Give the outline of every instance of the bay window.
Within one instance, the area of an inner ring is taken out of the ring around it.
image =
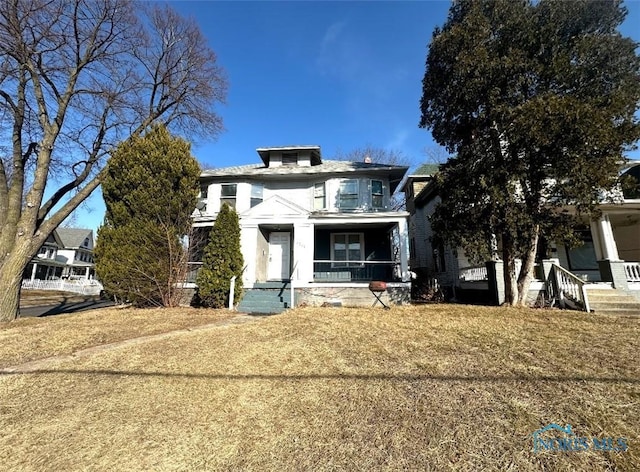
[[[384,199],[383,186],[383,182],[380,180],[371,180],[371,202],[372,208],[377,209],[381,209],[384,207],[383,203]]]
[[[347,180],[340,181],[339,192],[339,199],[338,206],[341,210],[344,209],[357,209],[358,207],[359,196],[358,187],[358,180],[354,179]]]

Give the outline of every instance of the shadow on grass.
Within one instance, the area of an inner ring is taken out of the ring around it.
[[[87,296],[82,300],[78,300],[78,297],[73,297],[65,298],[58,303],[38,306],[32,306],[20,307],[19,311],[20,317],[44,317],[79,312],[98,308],[102,308],[114,305],[112,301],[92,296]]]
[[[527,376],[509,375],[487,376],[471,375],[467,376],[461,375],[399,374],[210,374],[136,371],[88,369],[36,369],[27,371],[0,371],[0,375],[32,375],[36,374],[55,375],[65,374],[78,375],[98,375],[105,376],[179,378],[191,379],[244,381],[245,380],[299,381],[330,380],[380,381],[399,382],[428,381],[459,382],[489,382],[493,383],[506,382],[550,382],[555,383],[578,382],[640,384],[640,379],[636,378],[605,377],[589,376]]]

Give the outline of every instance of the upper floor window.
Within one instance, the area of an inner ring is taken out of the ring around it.
[[[356,209],[358,206],[359,195],[358,190],[358,180],[354,179],[344,180],[340,182],[339,193],[339,200],[338,205],[340,209]]]
[[[229,205],[230,207],[234,209],[236,208],[236,204],[237,184],[222,184],[221,189],[221,207],[225,203]]]
[[[262,184],[252,184],[251,189],[251,196],[250,207],[252,208],[256,206],[261,203],[262,203],[263,199],[263,194],[264,188]]]
[[[371,201],[372,207],[378,209],[383,208],[383,182],[380,180],[371,180]]]
[[[314,186],[314,210],[321,210],[326,208],[326,196],[325,183],[324,182],[320,183],[316,183]]]
[[[298,161],[298,153],[296,152],[284,152],[286,153],[282,153],[282,165],[285,166],[293,166],[297,165]]]

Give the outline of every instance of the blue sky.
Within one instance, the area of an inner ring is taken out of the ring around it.
[[[368,146],[401,152],[414,167],[428,160],[427,151],[442,156],[429,131],[418,128],[421,86],[428,43],[435,27],[445,22],[450,1],[362,1],[352,2],[330,1],[258,1],[174,1],[169,4],[183,15],[194,17],[217,55],[219,65],[225,69],[230,84],[226,104],[217,108],[227,130],[215,139],[193,143],[192,152],[205,167],[220,167],[260,162],[255,148],[293,144],[315,144],[321,146],[323,158],[331,158],[337,153]],[[97,191],[77,213],[73,226],[97,228],[105,214],[101,195]],[[623,33],[640,41],[640,0],[626,1],[629,15],[622,29]]]

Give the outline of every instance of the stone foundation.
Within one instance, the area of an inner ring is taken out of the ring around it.
[[[345,285],[321,286],[311,286],[295,289],[297,305],[305,304],[312,306],[321,306],[325,304],[334,306],[357,307],[371,307],[375,302],[378,307],[382,307],[376,299],[374,295],[369,289],[367,284],[343,284]],[[386,305],[405,305],[410,303],[410,283],[389,283],[387,286],[387,291],[382,293],[380,298]]]

